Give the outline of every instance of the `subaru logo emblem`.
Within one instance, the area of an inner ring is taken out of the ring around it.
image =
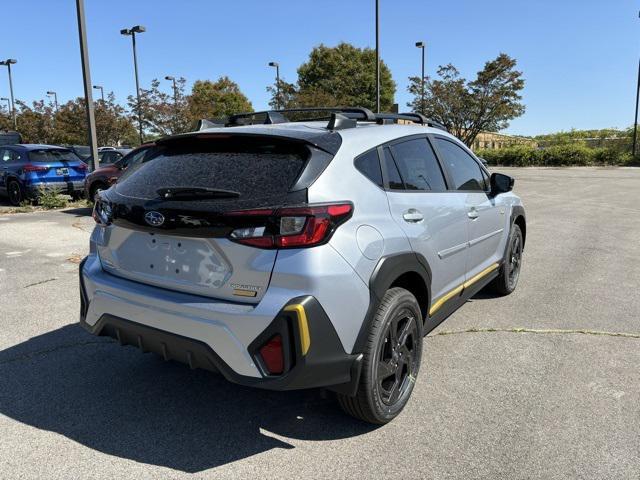
[[[144,216],[145,222],[152,226],[157,227],[161,226],[164,222],[165,218],[162,214],[156,211],[148,211]]]

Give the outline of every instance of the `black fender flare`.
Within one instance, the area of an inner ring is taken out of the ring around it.
[[[510,222],[510,229],[518,217],[522,217],[525,223],[525,231],[523,231],[523,249],[526,242],[526,217],[524,207],[521,205],[513,205],[511,209]]]
[[[415,252],[405,252],[403,253],[395,254],[382,257],[378,262],[369,280],[370,300],[369,306],[355,342],[352,352],[362,352],[374,317],[380,303],[386,292],[397,278],[406,273],[416,273],[423,279],[427,292],[426,306],[427,304],[427,311],[431,301],[431,281],[432,275],[430,266],[424,256]]]

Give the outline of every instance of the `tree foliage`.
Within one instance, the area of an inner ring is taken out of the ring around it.
[[[140,101],[142,109],[143,130],[147,133],[147,136],[156,137],[182,133],[190,130],[193,122],[189,114],[188,103],[185,93],[186,79],[182,78],[176,79],[176,93],[171,83],[170,91],[161,90],[161,82],[157,79],[152,80],[150,88],[146,89],[140,88]],[[132,119],[137,126],[138,116],[137,97],[131,94],[128,98],[128,105],[132,115]]]
[[[501,54],[495,59],[487,62],[474,80],[468,81],[460,75],[459,71],[451,64],[439,67],[437,72],[440,79],[433,80],[428,77],[425,78],[425,99],[424,112],[426,116],[445,125],[449,131],[468,145],[472,145],[477,135],[482,131],[495,132],[508,127],[509,121],[522,115],[525,110],[520,93],[524,87],[522,73],[516,70],[516,60],[505,54]],[[407,105],[417,112],[421,112],[421,84],[420,77],[410,77],[409,92],[415,97]]]
[[[314,48],[310,54],[308,61],[298,68],[298,80],[296,85],[282,81],[280,85],[281,99],[280,104],[288,108],[335,106],[361,106],[375,111],[376,103],[375,50],[368,48],[361,49],[347,43],[341,43],[335,47],[319,46]],[[381,61],[380,69],[381,83],[381,111],[390,111],[393,105],[396,87],[389,68]],[[271,86],[266,88],[271,94],[270,106],[275,107],[277,103],[275,86]]]
[[[190,118],[194,121],[207,118],[215,118],[241,112],[249,112],[253,111],[252,104],[248,99],[241,91],[238,85],[226,76],[222,76],[215,82],[207,80],[197,80],[193,85],[191,94],[187,99]]]

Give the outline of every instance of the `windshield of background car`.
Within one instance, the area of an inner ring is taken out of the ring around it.
[[[72,161],[80,161],[80,158],[74,153],[70,150],[60,149],[40,149],[29,151],[29,160],[32,162],[49,162]]]

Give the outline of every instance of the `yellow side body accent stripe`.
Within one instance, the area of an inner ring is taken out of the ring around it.
[[[306,355],[310,347],[310,342],[311,344],[309,329],[306,313],[303,305],[299,304],[292,304],[294,305],[289,305],[283,310],[286,311],[295,312],[298,320],[298,325],[300,334],[301,348],[302,354]]]
[[[435,302],[434,302],[429,311],[429,315],[433,315],[435,313],[449,300],[459,294],[465,289],[469,287],[499,267],[499,263],[494,263],[473,277],[451,291],[444,295]]]

